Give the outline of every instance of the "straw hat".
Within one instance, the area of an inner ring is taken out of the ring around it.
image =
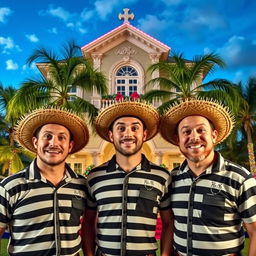
[[[32,138],[36,130],[40,127],[46,124],[57,124],[61,125],[65,127],[70,131],[73,136],[74,146],[71,152],[72,154],[82,149],[88,142],[89,138],[89,134],[88,129],[85,123],[81,118],[74,114],[70,112],[65,110],[52,108],[48,109],[38,109],[32,112],[27,115],[22,119],[21,119],[16,127],[16,138],[20,145],[29,150],[36,153],[36,150],[32,142]]]
[[[181,120],[188,116],[197,115],[202,116],[206,118],[211,121],[218,133],[218,136],[215,144],[221,143],[222,141],[226,139],[232,130],[233,126],[233,117],[230,113],[227,107],[222,106],[220,103],[215,102],[211,100],[191,99],[192,100],[187,100],[171,107],[162,117],[160,127],[160,132],[163,138],[175,145],[178,145],[175,139],[176,131],[178,125]]]
[[[145,125],[148,132],[147,139],[148,140],[154,137],[158,131],[158,127],[160,119],[159,115],[156,109],[152,106],[148,104],[137,101],[120,101],[113,104],[105,108],[100,112],[95,121],[95,127],[97,132],[99,136],[105,140],[110,141],[108,135],[110,125],[117,119],[121,117],[128,116],[132,116],[136,117],[142,121]]]

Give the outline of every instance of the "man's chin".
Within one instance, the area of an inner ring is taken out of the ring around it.
[[[56,166],[57,166],[63,163],[65,161],[57,161],[53,162],[47,162],[48,165],[53,167]]]
[[[206,157],[205,155],[197,156],[186,155],[186,158],[190,160],[191,162],[198,163],[204,160]]]
[[[57,166],[63,163],[64,162],[66,161],[62,159],[42,159],[41,157],[41,161],[48,165],[52,167]]]

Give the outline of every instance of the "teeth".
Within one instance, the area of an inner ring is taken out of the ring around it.
[[[192,149],[200,148],[202,146],[200,145],[193,145],[195,146],[190,146],[191,150]]]

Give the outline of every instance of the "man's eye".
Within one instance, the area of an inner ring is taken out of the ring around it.
[[[65,136],[59,136],[59,139],[60,141],[65,140]]]
[[[122,132],[125,131],[125,127],[120,126],[119,128],[118,126],[118,131]]]
[[[189,130],[184,130],[183,133],[184,135],[188,135],[192,132]]]
[[[201,128],[200,128],[196,131],[199,133],[204,133],[205,131],[205,129]]]
[[[44,136],[47,140],[51,140],[52,139],[52,135],[50,134],[45,134],[45,136]]]
[[[138,127],[134,126],[136,127],[132,127],[132,131],[137,131],[138,129]]]

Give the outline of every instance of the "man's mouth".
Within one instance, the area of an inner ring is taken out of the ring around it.
[[[198,145],[190,145],[189,148],[194,149],[199,148],[203,145],[200,144]]]
[[[59,154],[63,151],[59,150],[45,150],[47,153],[52,154]]]
[[[188,148],[191,149],[198,149],[204,146],[203,144],[199,144],[193,145],[195,144],[191,145],[192,144],[188,145]]]
[[[133,139],[128,139],[130,140],[126,139],[125,140],[121,140],[121,143],[126,145],[130,145],[135,143],[135,140]]]

